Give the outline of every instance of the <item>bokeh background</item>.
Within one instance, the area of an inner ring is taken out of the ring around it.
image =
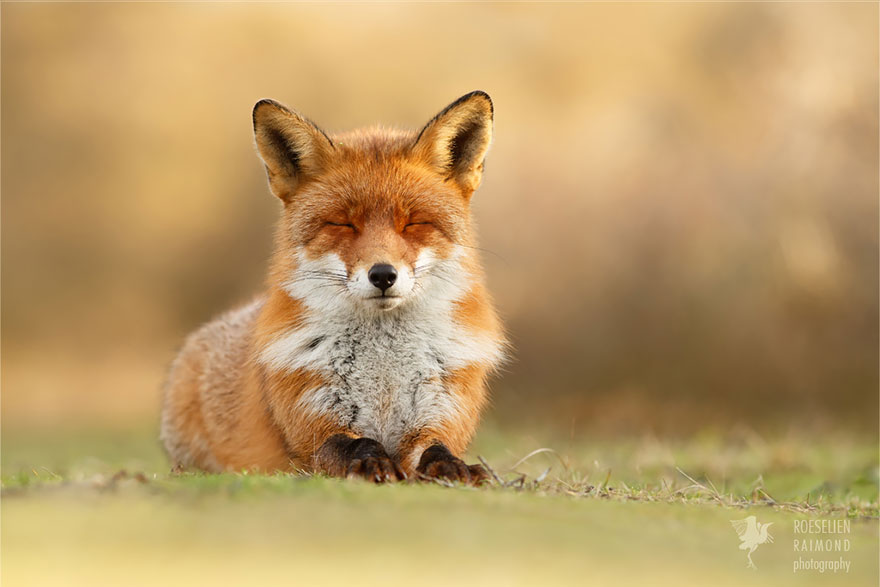
[[[303,112],[330,132],[378,122],[416,128],[460,94],[479,88],[489,92],[496,104],[496,139],[474,207],[490,283],[514,345],[513,359],[494,382],[491,421],[513,433],[526,425],[569,434],[681,434],[707,428],[818,432],[832,428],[877,433],[878,395],[878,5],[874,4],[363,4],[3,4],[2,16],[2,423],[5,443],[18,431],[152,426],[157,422],[162,378],[184,335],[207,319],[260,290],[279,206],[269,193],[253,144],[250,111],[257,99],[270,96]]]

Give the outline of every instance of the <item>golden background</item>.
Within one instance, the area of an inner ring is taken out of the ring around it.
[[[255,101],[268,96],[297,109],[330,132],[379,122],[417,128],[449,102],[472,89],[486,90],[496,102],[496,137],[474,205],[489,281],[514,345],[513,359],[493,384],[491,418],[512,429],[521,422],[548,423],[566,431],[669,432],[716,426],[876,428],[878,405],[878,10],[877,4],[414,4],[410,5],[142,4],[3,4],[2,17],[2,421],[4,430],[137,425],[157,420],[163,372],[188,331],[260,289],[279,205],[269,193],[253,144],[250,113]]]

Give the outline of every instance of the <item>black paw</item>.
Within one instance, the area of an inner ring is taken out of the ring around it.
[[[474,485],[479,485],[489,479],[489,474],[482,465],[469,465],[454,455],[443,445],[438,444],[430,447],[423,453],[416,471],[420,479],[427,480],[442,479],[451,482],[456,482]]]
[[[373,439],[352,437],[342,434],[338,434],[329,438],[315,454],[315,468],[332,476],[352,478],[359,478],[378,483],[406,480],[406,475],[389,456],[382,445]]]

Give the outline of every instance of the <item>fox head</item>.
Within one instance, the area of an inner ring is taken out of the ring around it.
[[[257,147],[267,172],[270,189],[283,203],[284,209],[277,236],[271,281],[308,306],[321,308],[350,307],[369,312],[385,313],[427,297],[456,299],[469,289],[469,280],[478,279],[470,218],[470,198],[481,182],[484,159],[492,139],[493,105],[487,93],[476,91],[461,97],[441,111],[418,132],[372,129],[330,136],[301,115],[272,100],[258,101],[252,113]]]

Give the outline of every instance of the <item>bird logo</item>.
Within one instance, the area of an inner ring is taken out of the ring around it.
[[[737,533],[741,542],[739,549],[748,551],[747,553],[748,561],[747,568],[758,569],[752,560],[751,555],[757,548],[761,544],[768,543],[772,543],[773,539],[768,530],[772,522],[764,524],[757,522],[756,517],[753,515],[743,519],[730,521]]]

